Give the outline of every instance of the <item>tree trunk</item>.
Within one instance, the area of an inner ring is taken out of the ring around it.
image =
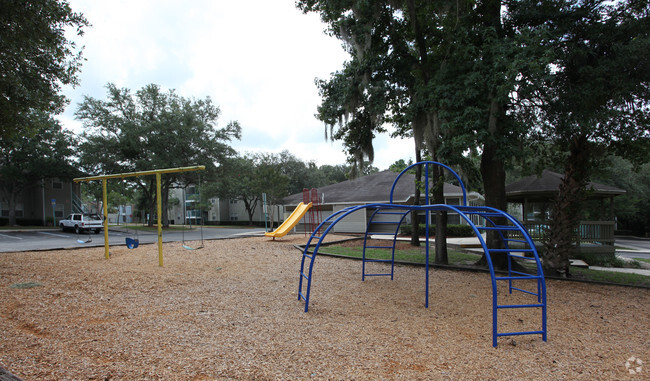
[[[8,202],[8,206],[9,210],[8,219],[9,226],[16,226],[16,215],[15,211],[16,205],[15,199],[16,201],[16,192],[11,192],[9,193]]]
[[[448,215],[446,211],[436,212],[436,224],[435,247],[435,264],[448,264],[447,237],[447,229]],[[433,169],[433,204],[444,204],[444,168],[436,165]]]
[[[417,247],[421,246],[420,245],[419,234],[419,218],[418,220],[419,213],[416,211],[411,213],[411,225],[412,229],[410,245]],[[414,198],[414,204],[419,206],[421,197],[419,185],[421,181],[422,177],[422,171],[421,166],[415,166],[416,172],[416,182],[414,185],[415,189]],[[415,154],[416,158],[416,162],[421,162],[421,152],[419,148],[417,148],[418,144],[416,142],[416,150]]]
[[[501,210],[506,210],[507,206],[505,187],[505,170],[503,161],[496,156],[497,147],[486,145],[484,148],[481,160],[481,173],[484,185],[485,193],[485,205],[491,207]],[[504,244],[498,232],[488,231],[486,238],[486,244],[489,249],[495,249],[504,248]],[[493,253],[491,256],[492,262],[495,269],[507,269],[507,257],[506,253]],[[477,264],[484,266],[487,265],[487,260],[484,254]],[[497,224],[505,224],[502,218],[494,218],[493,221]]]
[[[162,225],[165,227],[169,227],[169,214],[168,209],[169,201],[168,203],[169,197],[169,184],[163,184],[161,187],[161,197],[162,217],[161,215]]]
[[[252,200],[247,199],[249,198],[243,197],[243,199],[245,206],[249,219],[249,224],[253,226],[253,218],[254,212],[256,208],[257,202],[257,198],[256,198]]]
[[[556,198],[552,206],[551,217],[549,224],[549,230],[545,238],[545,252],[543,256],[543,265],[546,273],[564,277],[570,277],[569,264],[569,258],[575,242],[580,219],[581,203],[584,199],[588,181],[589,165],[589,149],[586,137],[580,136],[570,140],[570,155],[566,163],[564,175]]]
[[[5,183],[0,186],[0,196],[7,201],[8,207],[8,220],[9,226],[16,226],[16,217],[15,213],[16,201],[15,201],[20,188],[16,184],[12,182],[13,183]]]
[[[495,139],[488,138],[487,142],[484,143],[480,169],[485,191],[485,205],[491,207],[504,211],[507,209],[505,186],[506,173],[505,172],[505,163],[498,153],[503,147],[499,147]],[[491,137],[498,137],[501,133],[501,129],[499,124],[499,120],[503,113],[503,110],[496,100],[492,99],[488,127]],[[486,237],[486,244],[489,249],[500,249],[505,247],[501,237],[498,232],[492,231],[488,231]],[[507,269],[507,253],[493,253],[491,256],[492,263],[495,269]],[[487,266],[486,252],[477,264]],[[498,225],[502,225],[506,223],[503,218],[494,218],[493,221]]]

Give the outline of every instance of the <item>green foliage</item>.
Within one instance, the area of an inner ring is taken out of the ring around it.
[[[411,160],[410,159],[408,163],[403,160],[405,159],[400,159],[389,166],[389,170],[393,172],[399,173],[411,165],[415,163]],[[415,170],[411,169],[408,173],[415,174]]]
[[[84,129],[80,151],[81,166],[92,174],[107,174],[201,165],[206,165],[204,179],[216,179],[217,173],[216,166],[236,154],[228,142],[241,137],[241,128],[237,122],[229,122],[224,128],[217,128],[216,123],[221,110],[208,98],[202,99],[184,98],[173,91],[163,92],[159,86],[150,84],[132,94],[129,89],[119,89],[113,84],[107,84],[107,100],[100,100],[88,97],[80,104],[75,114],[83,123]],[[179,182],[189,185],[199,177],[180,174],[165,174],[163,178],[162,190],[163,196],[163,224],[168,224],[166,203],[170,185]],[[138,186],[144,200],[148,201],[145,210],[155,211],[155,177],[149,176],[145,178],[128,178]]]
[[[0,140],[21,134],[28,135],[32,133],[30,120],[32,111],[40,111],[48,114],[61,112],[67,100],[59,94],[62,85],[76,84],[78,72],[82,62],[81,52],[77,50],[75,43],[66,37],[66,30],[75,29],[77,35],[83,35],[83,28],[89,25],[83,15],[72,11],[67,1],[61,0],[39,0],[26,2],[22,0],[3,0],[0,11],[0,87]]]
[[[261,194],[266,192],[268,204],[273,205],[279,203],[281,199],[291,194],[301,193],[304,189],[315,188],[346,180],[346,174],[350,169],[344,165],[318,167],[312,162],[305,163],[287,151],[276,154],[267,153],[249,154],[233,158],[224,162],[220,169],[220,173],[217,181],[208,186],[212,195],[223,198],[238,199],[243,201],[249,215],[249,222],[252,223],[255,210],[261,201]]]
[[[609,156],[603,159],[602,164],[594,170],[593,181],[618,187],[625,190],[626,194],[615,197],[614,206],[619,231],[623,231],[640,236],[645,236],[650,230],[650,163],[635,166],[629,160],[616,156]],[[595,215],[603,208],[599,205],[592,205],[588,211]]]
[[[573,268],[572,273],[579,279],[584,279],[598,282],[602,282],[646,287],[650,286],[650,277],[639,274],[608,271],[595,270],[579,268]]]

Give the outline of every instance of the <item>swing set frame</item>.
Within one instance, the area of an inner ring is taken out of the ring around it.
[[[162,223],[161,218],[162,214],[161,183],[161,175],[164,173],[174,173],[194,171],[205,170],[205,166],[197,166],[183,167],[143,171],[104,175],[75,178],[72,180],[75,182],[86,182],[98,180],[102,180],[103,198],[104,241],[105,243],[105,258],[110,260],[109,245],[108,221],[107,194],[107,180],[112,179],[156,175],[157,205],[158,246],[159,267],[163,267],[164,263],[163,258]]]

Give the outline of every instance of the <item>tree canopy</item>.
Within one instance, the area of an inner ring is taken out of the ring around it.
[[[526,143],[548,147],[539,137],[552,141],[556,159],[570,157],[565,176],[573,192],[581,188],[592,167],[579,157],[571,157],[571,153],[603,152],[584,148],[604,147],[639,157],[647,157],[648,111],[648,1],[632,0],[613,2],[602,0],[518,0],[418,1],[301,0],[296,5],[305,12],[316,12],[328,26],[328,33],[342,40],[352,59],[328,79],[316,81],[323,99],[317,116],[332,128],[330,136],[343,141],[350,155],[357,161],[365,156],[372,161],[372,139],[375,133],[383,130],[385,122],[393,123],[401,135],[415,137],[416,161],[424,148],[433,160],[464,166],[469,174],[476,157],[480,153],[480,171],[487,205],[506,210],[505,175],[507,166],[526,149]],[[573,223],[558,213],[555,220],[564,222],[556,231],[572,232]],[[579,198],[569,197],[556,205],[574,216],[567,205],[578,205]],[[495,236],[488,236],[488,246],[495,247],[502,245]],[[560,268],[565,262],[555,262],[552,266]],[[505,263],[492,259],[497,266]]]
[[[62,85],[76,84],[78,72],[83,61],[81,51],[74,42],[66,37],[66,30],[74,29],[77,35],[82,35],[84,30],[89,24],[82,14],[73,12],[66,0],[3,0],[0,10],[0,83],[0,138],[8,138],[18,133],[27,133],[32,110],[55,114],[61,112],[67,100],[60,94]]]
[[[84,130],[80,147],[80,161],[83,169],[94,174],[118,173],[199,165],[206,165],[206,177],[214,176],[218,164],[235,155],[235,150],[227,143],[241,137],[241,128],[238,122],[232,121],[222,128],[216,126],[220,110],[209,98],[201,99],[184,98],[173,91],[163,92],[159,86],[153,84],[145,86],[134,94],[128,89],[119,89],[113,84],[107,84],[108,95],[105,101],[86,96],[76,111],[76,117],[83,122]],[[155,200],[155,179],[134,179],[150,201],[152,211]],[[167,199],[169,187],[181,177],[177,174],[166,174],[163,180],[163,204]],[[167,224],[165,204],[163,220]]]

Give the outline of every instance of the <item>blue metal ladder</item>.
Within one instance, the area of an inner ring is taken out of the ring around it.
[[[392,281],[394,274],[395,252],[396,240],[400,226],[406,216],[411,211],[399,211],[396,209],[387,209],[377,208],[370,216],[364,236],[364,241],[362,259],[362,281],[368,276],[390,276]],[[382,249],[391,250],[391,259],[369,259],[367,256],[367,249]],[[391,263],[390,272],[386,273],[368,273],[366,263]],[[387,244],[380,244],[368,245],[372,235],[383,236],[388,236],[393,239],[387,240]],[[378,227],[395,227],[390,233],[383,230],[377,231],[373,231],[373,226]]]
[[[545,280],[540,259],[535,246],[525,227],[517,219],[502,211],[487,207],[458,207],[458,210],[466,216],[479,216],[485,223],[478,226],[472,223],[477,232],[493,231],[499,234],[504,244],[504,248],[488,248],[481,234],[477,235],[488,260],[488,266],[491,274],[493,298],[493,346],[497,346],[497,337],[534,334],[542,334],[543,341],[547,341],[547,308]],[[541,330],[521,331],[499,332],[498,313],[501,310],[527,308],[540,309],[541,315]],[[515,291],[531,295],[536,297],[536,302],[519,304],[499,304],[497,281],[508,281],[508,293],[511,294]],[[508,267],[506,274],[496,274],[490,254],[501,254],[506,255]],[[525,272],[513,269],[515,261],[527,262],[534,265],[530,272]],[[515,282],[534,280],[536,284],[536,290],[525,289],[515,284]],[[494,221],[498,219],[502,221]]]

